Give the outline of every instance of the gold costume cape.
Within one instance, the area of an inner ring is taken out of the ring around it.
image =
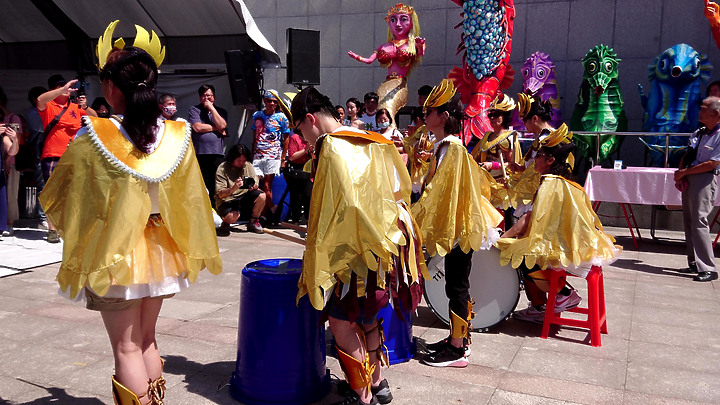
[[[501,238],[496,245],[501,251],[500,262],[503,266],[509,262],[513,268],[517,268],[524,260],[527,267],[531,269],[537,264],[541,269],[560,268],[584,278],[592,265],[602,266],[611,263],[619,254],[622,248],[614,244],[614,238],[604,232],[601,222],[592,208],[590,201],[585,191],[580,185],[555,175],[545,175],[536,195],[527,234],[518,238]]]
[[[538,189],[540,182],[540,175],[535,169],[535,162],[533,161],[523,172],[512,175],[508,182],[508,204],[514,208],[517,208],[521,205],[526,205],[531,203]]]
[[[487,182],[481,175],[479,167],[456,136],[449,136],[437,144],[439,148],[447,142],[447,150],[433,177],[429,181],[420,199],[412,207],[412,213],[420,228],[428,253],[432,256],[439,254],[443,256],[450,252],[457,242],[465,254],[471,250],[489,249],[499,234],[495,228],[503,219],[502,215],[493,207],[484,195],[489,189]]]
[[[491,142],[487,141],[492,132],[487,132],[479,144],[473,150],[471,156],[478,162],[495,161],[500,162],[498,155],[503,152],[512,149],[513,153],[512,161],[520,165],[524,165],[524,161],[521,151],[521,147],[518,139],[514,136],[514,146],[511,147],[512,143],[511,136],[517,134],[517,131],[507,130]],[[510,206],[518,206],[512,204],[510,196],[512,192],[509,190],[511,184],[515,186],[516,180],[521,177],[521,174],[513,172],[508,165],[506,172],[508,176],[506,184],[502,182],[502,169],[489,171],[482,167],[480,172],[487,181],[490,190],[490,194],[486,196],[490,201],[493,206],[506,209]],[[537,188],[534,188],[527,198],[529,202]],[[513,197],[517,198],[515,193]]]
[[[421,185],[427,173],[429,166],[429,162],[418,157],[418,152],[423,151],[428,152],[432,152],[433,148],[433,142],[429,140],[429,135],[426,127],[422,125],[410,136],[405,137],[403,140],[404,150],[408,157],[408,164],[407,164],[412,184]]]
[[[56,278],[64,294],[70,287],[70,298],[75,298],[82,287],[89,286],[99,295],[105,295],[111,284],[130,286],[132,269],[124,259],[136,245],[146,226],[151,209],[151,202],[148,193],[148,182],[158,182],[160,213],[171,236],[187,260],[186,275],[190,282],[194,282],[200,270],[207,267],[212,274],[219,274],[222,268],[209,200],[190,139],[190,124],[165,120],[165,132],[159,147],[150,154],[141,153],[122,134],[109,119],[86,117],[84,123],[90,131],[71,142],[44,188],[40,200],[50,221],[57,229],[64,241],[62,265]]]
[[[299,283],[298,300],[307,293],[314,308],[322,310],[338,279],[346,286],[350,285],[352,272],[356,273],[358,278],[357,297],[365,296],[364,280],[368,275],[368,270],[377,271],[377,287],[386,288],[386,273],[392,270],[394,256],[398,256],[401,246],[409,246],[408,267],[411,271],[396,276],[405,279],[408,286],[419,281],[418,267],[427,276],[427,270],[420,249],[421,241],[414,250],[398,225],[399,221],[412,221],[411,217],[404,218],[401,200],[410,201],[410,179],[401,157],[393,143],[379,134],[371,132],[361,133],[343,131],[329,134],[322,141],[314,180],[302,274]],[[396,178],[401,183],[400,191],[394,192]]]

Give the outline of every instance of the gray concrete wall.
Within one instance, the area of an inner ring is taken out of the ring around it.
[[[548,53],[557,65],[558,84],[562,98],[563,115],[567,121],[571,115],[582,76],[581,60],[590,48],[601,43],[613,47],[622,60],[619,65],[620,79],[631,131],[640,130],[642,110],[636,88],[639,82],[647,88],[647,66],[659,52],[675,44],[684,42],[709,55],[711,63],[720,66],[720,53],[712,40],[709,25],[703,15],[703,2],[699,0],[516,0],[516,18],[511,61],[517,70],[529,55],[536,51]],[[368,91],[375,90],[387,73],[377,62],[369,66],[358,62],[345,55],[349,49],[367,57],[380,43],[385,42],[387,26],[383,18],[386,12],[397,0],[245,0],[259,27],[274,46],[285,64],[285,29],[290,28],[312,29],[321,31],[321,85],[317,87],[339,105],[350,97],[360,97]],[[437,84],[453,67],[461,64],[461,58],[454,53],[461,37],[459,31],[452,28],[460,21],[460,8],[448,0],[417,0],[407,2],[418,10],[422,34],[427,40],[427,54],[409,78],[409,104],[415,104],[417,88],[424,84]],[[292,86],[285,84],[285,69],[265,71],[265,86],[283,91],[292,90]],[[512,95],[521,87],[520,74],[510,90]],[[713,73],[713,80],[720,78],[720,73]]]

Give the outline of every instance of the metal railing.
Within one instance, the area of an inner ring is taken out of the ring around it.
[[[668,167],[670,145],[669,144],[669,138],[672,136],[688,137],[692,135],[691,133],[665,133],[659,132],[655,133],[651,132],[650,133],[644,132],[597,132],[573,131],[573,135],[583,135],[596,136],[596,145],[600,145],[600,137],[607,135],[642,137],[647,136],[665,136],[664,161],[664,167]],[[520,140],[534,140],[536,136],[532,133],[526,132],[520,132],[521,134]],[[599,160],[600,148],[596,146],[596,164]]]

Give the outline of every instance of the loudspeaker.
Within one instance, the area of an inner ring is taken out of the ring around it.
[[[320,85],[320,31],[288,28],[286,32],[287,56],[287,84],[310,85]]]
[[[233,105],[238,105],[259,104],[262,99],[259,82],[258,63],[256,59],[255,54],[252,50],[229,50],[224,52]]]

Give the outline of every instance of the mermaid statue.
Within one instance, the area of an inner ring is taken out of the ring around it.
[[[385,20],[388,24],[387,42],[379,46],[369,57],[365,58],[351,51],[347,52],[349,56],[363,63],[371,64],[377,59],[383,67],[388,67],[388,74],[385,81],[380,85],[377,91],[379,98],[378,109],[386,108],[393,118],[399,110],[406,105],[408,92],[407,87],[407,78],[412,70],[420,61],[425,51],[425,39],[420,37],[420,28],[417,15],[411,6],[399,3],[388,11]]]

